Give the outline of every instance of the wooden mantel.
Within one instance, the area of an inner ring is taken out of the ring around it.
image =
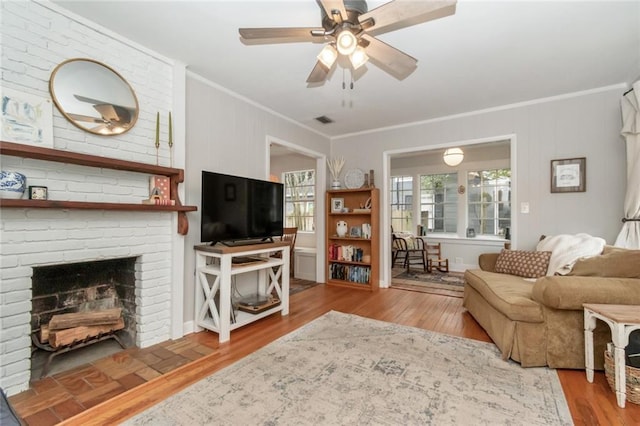
[[[181,204],[178,192],[178,184],[184,182],[184,170],[180,169],[116,159],[46,148],[0,141],[0,154],[4,155],[85,166],[166,176],[170,178],[170,198],[176,202],[174,206],[165,206],[144,204],[67,201],[19,199],[0,199],[0,208],[47,208],[70,209],[116,210],[157,212],[162,211],[178,213],[178,233],[185,236],[188,232],[188,220],[186,216],[186,212],[198,210],[196,206],[185,206]]]

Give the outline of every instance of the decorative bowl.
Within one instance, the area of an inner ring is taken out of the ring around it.
[[[0,198],[9,199],[18,199],[22,197],[26,188],[26,176],[18,172],[4,171],[0,171]]]

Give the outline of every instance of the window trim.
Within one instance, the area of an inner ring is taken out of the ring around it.
[[[287,204],[293,204],[293,201],[287,201],[287,182],[286,175],[289,174],[305,172],[312,172],[314,181],[313,185],[304,185],[313,189],[313,214],[302,216],[304,218],[312,218],[312,230],[302,230],[300,229],[296,232],[300,233],[313,234],[316,232],[318,219],[317,214],[318,199],[317,190],[317,178],[318,174],[315,168],[311,169],[293,170],[282,172],[281,178],[284,186],[283,208],[284,210],[284,227],[287,227],[287,222],[288,218],[287,211]],[[308,199],[303,202],[310,202]]]
[[[481,242],[482,241],[491,243],[496,242],[502,243],[506,241],[503,237],[497,235],[483,234],[479,234],[475,237],[466,237],[466,230],[468,223],[467,176],[469,172],[481,170],[511,169],[511,220],[512,236],[514,227],[515,219],[514,208],[516,196],[514,189],[514,168],[509,161],[491,161],[462,164],[454,169],[458,176],[458,187],[462,184],[465,188],[465,194],[458,197],[458,228],[456,233],[446,232],[429,232],[426,234],[435,240],[440,239],[445,239],[448,241],[456,240],[472,242]],[[391,178],[404,176],[413,178],[413,190],[415,194],[420,194],[419,187],[420,187],[419,180],[421,175],[447,174],[452,172],[452,170],[444,167],[438,167],[427,173],[424,168],[398,169],[389,177],[389,185],[391,185]],[[420,214],[420,203],[415,201],[416,197],[414,194],[413,215],[415,216]],[[392,224],[391,204],[389,201],[389,223]],[[410,231],[415,234],[415,228]]]

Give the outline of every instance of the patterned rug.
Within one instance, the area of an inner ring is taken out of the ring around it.
[[[517,363],[502,360],[495,345],[332,311],[178,393],[124,423],[128,425],[198,425],[215,424],[238,425],[471,425],[571,425],[572,420],[556,371],[548,368],[521,368]]]
[[[403,268],[394,268],[392,271],[392,280],[391,287],[400,289],[430,293],[462,298],[464,286],[464,273],[460,272],[451,272],[445,273],[435,270],[430,273],[415,269],[411,269],[409,273]]]
[[[318,282],[296,278],[290,278],[289,294],[292,295],[313,287],[319,284]]]

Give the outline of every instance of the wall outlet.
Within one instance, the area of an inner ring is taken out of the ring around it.
[[[459,257],[456,257],[455,259],[455,263],[458,264],[462,264],[463,262],[463,258]]]

